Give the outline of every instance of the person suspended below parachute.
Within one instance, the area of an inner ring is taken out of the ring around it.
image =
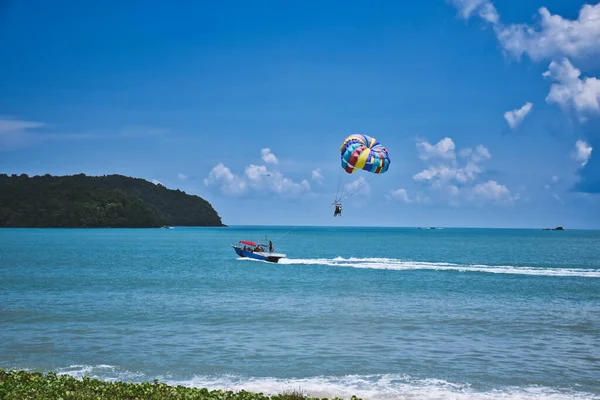
[[[366,184],[375,176],[385,173],[388,169],[391,161],[389,155],[388,150],[374,138],[364,134],[352,134],[343,141],[340,148],[341,160],[341,165],[347,174],[354,174],[357,170],[361,170],[373,174],[367,179],[355,186],[350,186],[346,192],[338,185],[335,199],[333,204],[335,205],[334,217],[340,215],[342,210],[342,200],[354,194]]]

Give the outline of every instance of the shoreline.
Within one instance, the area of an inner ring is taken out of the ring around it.
[[[126,400],[142,399],[153,400],[177,400],[181,399],[190,400],[263,400],[364,400],[354,395],[347,399],[341,397],[325,398],[311,397],[299,391],[284,392],[274,395],[266,395],[261,392],[213,390],[162,383],[157,378],[152,382],[135,383],[118,381],[110,382],[86,376],[80,379],[67,374],[58,374],[54,372],[30,372],[23,370],[6,370],[0,367],[0,398],[7,399],[38,398],[51,399],[64,398],[92,398],[96,400]]]

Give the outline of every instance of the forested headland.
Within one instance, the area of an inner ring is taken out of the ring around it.
[[[224,226],[219,215],[208,201],[196,195],[189,195],[182,191],[169,189],[164,186],[141,179],[120,175],[88,176],[81,174],[65,176],[54,176],[47,174],[42,176],[14,175],[0,174],[0,227],[141,227],[182,226]]]

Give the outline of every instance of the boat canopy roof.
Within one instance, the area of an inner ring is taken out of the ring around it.
[[[238,241],[243,244],[249,245],[251,246],[255,246],[258,244],[255,242],[243,240]]]

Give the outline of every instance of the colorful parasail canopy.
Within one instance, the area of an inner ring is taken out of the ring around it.
[[[387,171],[391,162],[389,156],[387,149],[382,146],[376,139],[364,134],[354,134],[349,136],[345,139],[340,147],[342,166],[347,173],[353,173],[358,169],[377,174],[383,173]]]

